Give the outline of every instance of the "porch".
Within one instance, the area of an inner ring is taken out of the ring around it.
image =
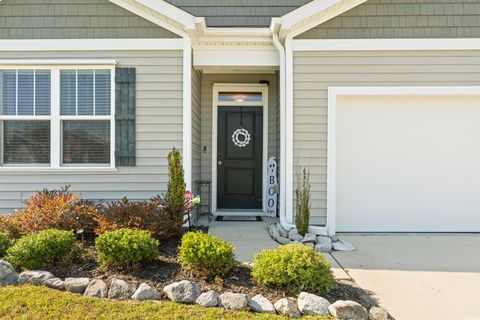
[[[280,117],[278,93],[278,72],[274,70],[258,72],[211,72],[203,70],[194,70],[192,76],[192,189],[202,197],[201,213],[210,213],[216,216],[222,215],[277,216],[279,189],[277,168],[273,168],[274,181],[268,180],[268,163],[273,157],[278,164],[280,157]],[[272,182],[276,183],[270,194],[270,203],[267,199]]]

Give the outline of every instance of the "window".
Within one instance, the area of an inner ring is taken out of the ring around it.
[[[58,67],[22,69],[4,68],[0,67],[0,167],[49,167],[53,168],[68,167],[113,167],[113,136],[114,122],[112,100],[113,67],[78,68]]]
[[[60,70],[60,116],[69,116],[62,123],[62,163],[66,165],[75,164],[92,164],[105,165],[110,163],[110,121],[101,120],[97,120],[97,116],[111,115],[111,77],[110,70],[104,70],[100,69],[94,70],[84,69],[86,70]],[[76,120],[77,117],[82,120]]]
[[[110,121],[85,121],[63,121],[63,164],[110,164]]]

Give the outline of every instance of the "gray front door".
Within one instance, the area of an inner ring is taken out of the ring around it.
[[[217,166],[217,209],[262,209],[262,184],[263,116],[263,108],[259,107],[218,107],[218,134],[217,141],[218,145]]]

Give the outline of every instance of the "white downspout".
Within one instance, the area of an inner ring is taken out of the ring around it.
[[[280,84],[280,133],[280,194],[280,222],[283,227],[288,230],[296,226],[289,222],[288,223],[286,216],[286,175],[287,171],[286,164],[286,62],[285,49],[279,40],[277,31],[272,28],[272,33],[273,43],[276,49],[278,50],[280,59],[280,68],[279,72]]]
[[[191,96],[192,82],[192,42],[188,34],[183,35],[184,44],[183,49],[183,144],[182,142],[184,174],[185,180],[187,190],[192,190],[193,185],[192,184],[192,100]]]

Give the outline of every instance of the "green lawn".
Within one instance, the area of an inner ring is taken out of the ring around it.
[[[74,294],[54,290],[43,287],[29,286],[11,286],[0,288],[0,319],[7,319],[93,319],[97,320],[106,319],[192,319],[285,319],[276,315],[260,315],[247,312],[238,312],[228,311],[218,308],[207,309],[191,305],[183,305],[165,301],[159,302],[114,301],[105,299],[89,298]],[[306,317],[302,319],[319,319],[326,320],[331,318],[320,318]]]

